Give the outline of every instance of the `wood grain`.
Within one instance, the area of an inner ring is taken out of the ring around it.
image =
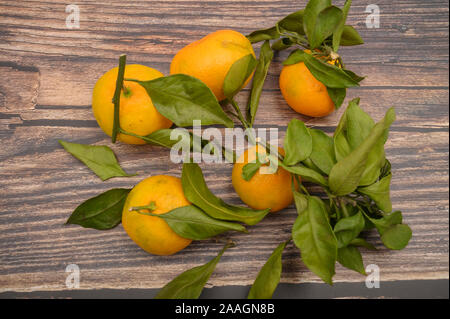
[[[81,268],[81,289],[113,288],[159,288],[182,271],[210,260],[223,244],[214,240],[195,242],[178,254],[169,257],[151,256],[134,245],[120,226],[113,230],[101,232],[63,224],[74,208],[84,200],[112,187],[131,187],[146,176],[160,174],[180,175],[180,165],[168,162],[168,150],[148,145],[139,147],[112,143],[97,126],[90,108],[92,89],[99,76],[116,65],[119,54],[127,53],[129,62],[152,66],[167,74],[172,56],[185,45],[217,29],[230,28],[244,33],[273,25],[278,19],[304,6],[307,1],[218,1],[79,1],[81,13],[80,29],[65,28],[65,1],[20,1],[1,0],[0,8],[0,291],[65,290],[66,266],[74,262]],[[366,7],[371,1],[354,2],[348,19],[364,37],[366,44],[355,48],[343,48],[342,53],[349,68],[367,77],[360,88],[349,90],[348,98],[359,96],[365,110],[378,120],[389,106],[395,106],[398,115],[387,145],[387,154],[393,165],[392,196],[394,207],[403,211],[405,220],[413,230],[413,238],[405,250],[396,252],[383,249],[374,232],[366,235],[381,250],[374,252],[364,251],[364,261],[380,266],[382,280],[436,279],[449,278],[448,252],[449,236],[448,137],[448,3],[440,0],[376,1],[381,10],[381,29],[365,29]],[[247,285],[252,283],[258,271],[277,244],[288,237],[296,214],[291,207],[250,228],[250,234],[231,234],[218,239],[231,237],[238,245],[225,253],[208,285]],[[275,60],[269,71],[256,121],[258,127],[278,127],[282,133],[290,119],[294,117],[332,133],[343,110],[322,119],[305,118],[289,109],[278,90],[278,75],[287,53],[281,53]],[[84,166],[59,147],[57,139],[81,143],[105,144],[113,148],[126,172],[138,172],[139,176],[101,181]],[[230,182],[231,165],[202,165],[208,183],[212,190],[224,200],[239,204]],[[318,278],[302,265],[297,250],[289,245],[284,254],[282,282],[319,282]],[[362,276],[338,266],[335,281],[364,281]],[[245,101],[247,89],[239,97],[239,101]]]

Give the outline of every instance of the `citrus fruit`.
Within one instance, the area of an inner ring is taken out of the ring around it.
[[[231,30],[219,30],[208,35],[201,39],[191,43],[179,51],[173,58],[170,69],[170,74],[176,74],[180,73],[192,76],[204,82],[211,90],[219,101],[224,100],[225,96],[222,89],[225,78],[232,64],[241,58],[250,54],[255,55],[251,43],[245,36],[238,32]],[[250,76],[244,86],[251,80]]]
[[[131,208],[141,206],[154,205],[154,209],[150,212],[154,214],[163,214],[179,207],[190,205],[190,203],[185,197],[182,188],[181,179],[171,176],[159,175],[145,179],[135,186],[128,195],[123,209],[122,218],[122,224],[125,230],[131,239],[144,250],[152,254],[161,255],[171,255],[183,249],[191,243],[191,240],[182,237],[175,233],[164,220],[156,216],[150,216],[142,214],[135,210],[130,210]],[[149,212],[149,210],[143,209],[139,212]]]
[[[172,124],[172,122],[160,114],[156,109],[146,91],[141,85],[135,82],[128,81],[124,81],[124,86],[120,98],[120,125],[123,130],[142,136],[147,135],[159,129],[169,128]],[[92,106],[94,115],[100,127],[107,135],[111,136],[112,132],[114,115],[114,105],[112,101],[115,90],[118,71],[118,67],[115,67],[104,74],[96,83],[93,92]],[[151,80],[163,76],[162,73],[152,68],[141,65],[133,64],[125,67],[124,78],[136,79],[143,81]],[[135,137],[118,133],[118,140],[130,144],[146,144],[143,140]]]
[[[335,109],[334,103],[328,93],[326,86],[314,77],[303,62],[284,66],[281,72],[279,80],[279,84],[282,95],[290,107],[297,112],[312,117],[322,117],[332,113]],[[333,64],[330,60],[328,63]]]
[[[270,208],[270,212],[276,212],[290,205],[293,200],[293,196],[291,184],[292,180],[291,174],[279,166],[277,172],[270,174],[262,174],[262,166],[248,182],[242,176],[243,167],[250,162],[254,162],[258,153],[262,155],[266,154],[266,149],[259,145],[248,149],[239,157],[232,170],[232,183],[235,190],[243,202],[253,209],[266,209]],[[279,149],[280,154],[284,154],[283,150]]]

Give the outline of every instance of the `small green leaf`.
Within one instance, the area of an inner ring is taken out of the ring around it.
[[[390,184],[392,175],[389,174],[373,184],[365,187],[360,187],[356,190],[361,193],[369,196],[377,205],[383,212],[388,213],[392,212],[392,204],[390,198]]]
[[[401,250],[407,246],[412,236],[412,232],[409,226],[405,224],[396,224],[387,229],[381,236],[381,240],[386,247],[393,250]]]
[[[346,246],[348,247],[343,247],[338,249],[338,254],[337,261],[343,266],[350,269],[355,271],[363,275],[366,275],[365,269],[363,263],[362,257],[360,252],[357,247],[351,246]]]
[[[275,26],[270,28],[255,31],[246,36],[251,43],[255,43],[263,41],[276,39],[280,36],[278,32],[276,27]]]
[[[340,219],[336,224],[334,228],[335,235],[337,239],[338,244],[338,248],[344,247],[350,244],[352,240],[356,238],[364,228],[365,222],[363,215],[359,212],[352,216]]]
[[[290,14],[281,20],[277,24],[278,29],[282,34],[284,36],[298,38],[301,36],[305,35],[303,24],[303,18],[304,10],[300,10]]]
[[[226,244],[217,257],[216,257],[204,265],[195,267],[184,272],[163,287],[156,296],[155,299],[197,299],[201,294],[204,287],[214,270],[225,250],[232,246],[230,244]]]
[[[113,177],[126,177],[135,176],[136,174],[131,175],[124,172],[122,168],[120,167],[112,150],[108,146],[87,145],[67,142],[59,140],[64,149],[82,162],[87,166],[100,178],[104,181]]]
[[[249,54],[241,58],[232,64],[224,80],[223,86],[223,90],[224,94],[227,98],[231,100],[243,87],[248,78],[250,77],[254,70],[256,66],[257,62],[253,55]]]
[[[372,218],[369,216],[363,210],[363,212],[370,222],[372,222],[377,229],[380,235],[383,235],[385,231],[394,225],[401,224],[402,222],[402,213],[399,211],[392,212],[391,214],[385,215],[381,218]]]
[[[303,61],[308,69],[316,79],[322,83],[327,87],[332,88],[347,88],[352,87],[359,86],[359,83],[355,79],[340,68],[336,66],[324,62],[314,57],[310,54],[300,50],[294,50],[289,56],[282,64],[287,65],[295,64]]]
[[[248,299],[268,299],[272,298],[272,296],[279,282],[281,277],[282,267],[282,253],[289,240],[280,244],[273,252],[267,261],[261,269],[258,274],[250,290],[248,295]]]
[[[184,163],[182,171],[182,184],[184,193],[186,197],[190,202],[199,207],[210,216],[217,219],[243,222],[244,223],[250,225],[256,224],[264,218],[269,213],[270,209],[262,210],[253,210],[248,208],[226,204],[225,202],[214,195],[208,188],[205,182],[201,169],[197,163]]]
[[[315,165],[324,173],[328,175],[336,162],[334,150],[334,144],[333,139],[323,132],[323,131],[315,129],[309,129],[312,139],[312,151],[310,155],[310,158]]]
[[[353,27],[349,25],[345,25],[343,29],[343,32],[341,37],[340,44],[342,46],[352,46],[364,44],[363,40],[359,34]]]
[[[326,179],[319,173],[314,170],[300,165],[296,166],[287,166],[280,162],[279,161],[279,165],[289,172],[300,176],[305,180],[311,182],[324,186],[328,186],[328,183]]]
[[[311,49],[314,49],[320,46],[325,39],[332,35],[340,23],[343,19],[343,13],[341,9],[335,6],[330,6],[320,11],[317,16],[312,37],[308,37]]]
[[[284,160],[284,164],[291,166],[296,164],[304,160],[309,157],[312,151],[312,138],[310,133],[308,129],[303,122],[297,119],[292,119],[288,125],[284,141],[285,156]]]
[[[247,112],[249,116],[249,121],[251,125],[253,125],[256,114],[259,104],[260,98],[264,83],[268,73],[268,69],[273,58],[273,50],[271,49],[269,41],[265,41],[261,47],[258,62],[255,71],[252,83],[251,91],[249,99],[247,106]]]
[[[336,110],[340,108],[342,105],[345,99],[346,95],[346,88],[331,88],[327,87],[327,90],[328,94],[333,102]]]
[[[75,224],[80,225],[86,228],[91,228],[101,230],[105,230],[113,228],[121,222],[122,216],[122,212],[125,201],[130,189],[112,189],[88,200],[84,202],[76,208],[67,221],[66,224]]]
[[[192,205],[177,208],[164,214],[155,214],[147,212],[136,211],[139,213],[146,215],[158,217],[166,221],[171,228],[176,233],[182,237],[194,240],[201,240],[210,238],[227,231],[232,231],[247,232],[244,226],[234,223],[218,220],[210,217],[200,209]]]
[[[379,140],[384,138],[384,133],[395,119],[395,112],[391,107],[387,112],[383,120],[376,124],[366,139],[354,150],[347,156],[336,163],[331,170],[329,177],[329,182],[330,190],[336,195],[340,196],[348,194],[354,191],[360,183],[361,177],[365,170],[368,155]]]
[[[302,213],[303,211],[307,209],[308,205],[308,196],[303,194],[296,191],[293,192],[294,198],[294,200],[296,208],[298,214]]]
[[[158,112],[173,122],[178,126],[193,126],[193,120],[201,120],[203,125],[208,125],[221,124],[227,127],[233,127],[233,122],[224,112],[211,90],[201,81],[191,76],[183,74],[176,74],[168,76],[162,77],[149,81],[140,81],[129,79],[126,81],[133,81],[138,83],[145,88]]]
[[[377,250],[375,246],[372,244],[368,242],[362,238],[356,238],[352,240],[349,245],[353,246],[362,247],[363,247],[370,250]]]
[[[342,11],[343,15],[343,17],[340,21],[334,33],[333,34],[332,45],[333,43],[333,51],[337,53],[340,45],[342,35],[344,30],[345,24],[350,7],[352,3],[352,1],[350,0],[346,0]]]
[[[244,180],[249,181],[250,181],[253,176],[258,172],[260,168],[263,164],[259,159],[259,154],[257,154],[256,158],[256,162],[252,163],[252,162],[247,163],[242,169],[242,176]]]
[[[335,264],[337,257],[337,241],[329,222],[325,206],[320,198],[310,196],[308,199],[308,205],[306,209],[299,214],[292,228],[292,236],[295,244],[300,250],[302,260],[306,266],[328,284],[332,284],[332,278],[335,273]]]

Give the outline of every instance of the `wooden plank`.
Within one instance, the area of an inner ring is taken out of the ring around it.
[[[90,109],[92,88],[99,76],[116,65],[118,55],[126,51],[130,62],[152,66],[167,74],[172,56],[187,43],[219,28],[232,28],[244,32],[266,27],[301,6],[290,1],[135,1],[126,4],[120,1],[81,1],[81,27],[78,31],[65,29],[64,1],[3,1],[0,6],[0,166],[0,291],[65,290],[66,264],[75,263],[81,268],[81,289],[113,288],[158,288],[182,271],[211,259],[222,245],[214,240],[195,242],[178,254],[168,257],[148,255],[133,244],[121,227],[103,232],[63,224],[77,204],[112,187],[131,187],[146,176],[159,174],[180,175],[180,165],[168,161],[168,150],[151,146],[112,145],[96,124]],[[364,251],[364,261],[380,265],[382,280],[437,279],[448,278],[448,213],[448,4],[438,0],[422,2],[416,0],[392,1],[378,1],[382,13],[380,29],[365,29],[365,9],[371,1],[359,1],[352,6],[348,21],[357,27],[366,41],[365,46],[343,49],[342,53],[349,68],[367,77],[361,88],[349,90],[348,98],[361,97],[363,108],[376,119],[380,119],[387,108],[394,105],[398,115],[387,146],[387,154],[392,163],[394,175],[392,189],[394,207],[403,211],[405,220],[413,230],[413,239],[405,250],[397,252],[384,250],[373,232],[366,234],[380,249],[376,252]],[[250,229],[250,234],[229,234],[218,239],[230,237],[238,244],[224,255],[209,283],[214,286],[251,284],[258,271],[277,244],[288,237],[296,212],[291,208],[269,217]],[[343,109],[323,119],[310,119],[293,112],[285,103],[278,89],[278,76],[286,51],[275,58],[270,70],[256,122],[259,127],[279,127],[281,140],[287,123],[294,117],[332,133]],[[83,143],[105,144],[112,147],[126,171],[140,173],[137,177],[113,179],[103,183],[85,167],[59,147],[58,138]],[[203,165],[205,176],[213,192],[228,202],[240,203],[230,183],[231,165]],[[283,282],[319,282],[318,278],[302,266],[296,247],[289,246],[284,255]],[[359,282],[365,278],[338,266],[336,281]],[[248,89],[237,98],[244,104]]]

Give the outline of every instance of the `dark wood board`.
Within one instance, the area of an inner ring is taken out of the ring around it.
[[[195,242],[178,254],[168,257],[152,256],[139,249],[128,237],[120,226],[110,231],[97,231],[64,224],[73,209],[84,200],[112,187],[131,187],[145,177],[159,174],[180,175],[180,165],[168,161],[169,151],[158,147],[113,144],[97,125],[91,111],[92,87],[102,74],[116,65],[120,53],[127,53],[129,63],[138,63],[157,68],[167,75],[172,56],[185,45],[215,30],[230,28],[244,33],[273,25],[278,19],[304,6],[307,1],[217,1],[78,1],[81,12],[80,29],[66,29],[65,1],[0,1],[0,291],[65,290],[65,266],[74,263],[81,267],[81,289],[159,288],[185,269],[207,262],[223,245],[213,240]],[[381,24],[379,29],[367,29],[365,8],[371,1],[354,1],[348,20],[362,35],[366,43],[362,46],[341,50],[348,68],[367,76],[360,88],[349,90],[347,100],[359,96],[363,108],[376,119],[380,119],[389,106],[396,106],[397,116],[387,146],[387,154],[393,166],[392,197],[394,208],[403,211],[405,220],[413,229],[413,239],[404,251],[389,251],[382,247],[374,232],[367,236],[380,250],[363,252],[365,263],[380,266],[382,280],[406,280],[449,279],[449,208],[448,121],[449,117],[448,88],[448,1],[427,1],[407,0],[397,1],[379,0]],[[250,228],[250,234],[229,234],[238,246],[227,251],[209,282],[209,286],[250,285],[258,271],[278,243],[288,237],[297,212],[291,207]],[[258,127],[278,127],[282,133],[290,119],[297,118],[332,133],[344,109],[325,118],[317,119],[306,118],[292,111],[283,100],[278,88],[278,77],[286,51],[277,56],[270,69],[256,122]],[[75,142],[108,145],[114,150],[126,171],[140,173],[134,178],[118,178],[103,182],[59,146],[58,139]],[[227,201],[238,204],[240,200],[234,192],[230,180],[231,164],[201,165],[212,191]],[[289,245],[284,254],[282,283],[321,282],[303,266],[296,248]],[[365,277],[337,266],[336,282],[363,282]],[[248,89],[239,95],[238,100],[244,103]]]

